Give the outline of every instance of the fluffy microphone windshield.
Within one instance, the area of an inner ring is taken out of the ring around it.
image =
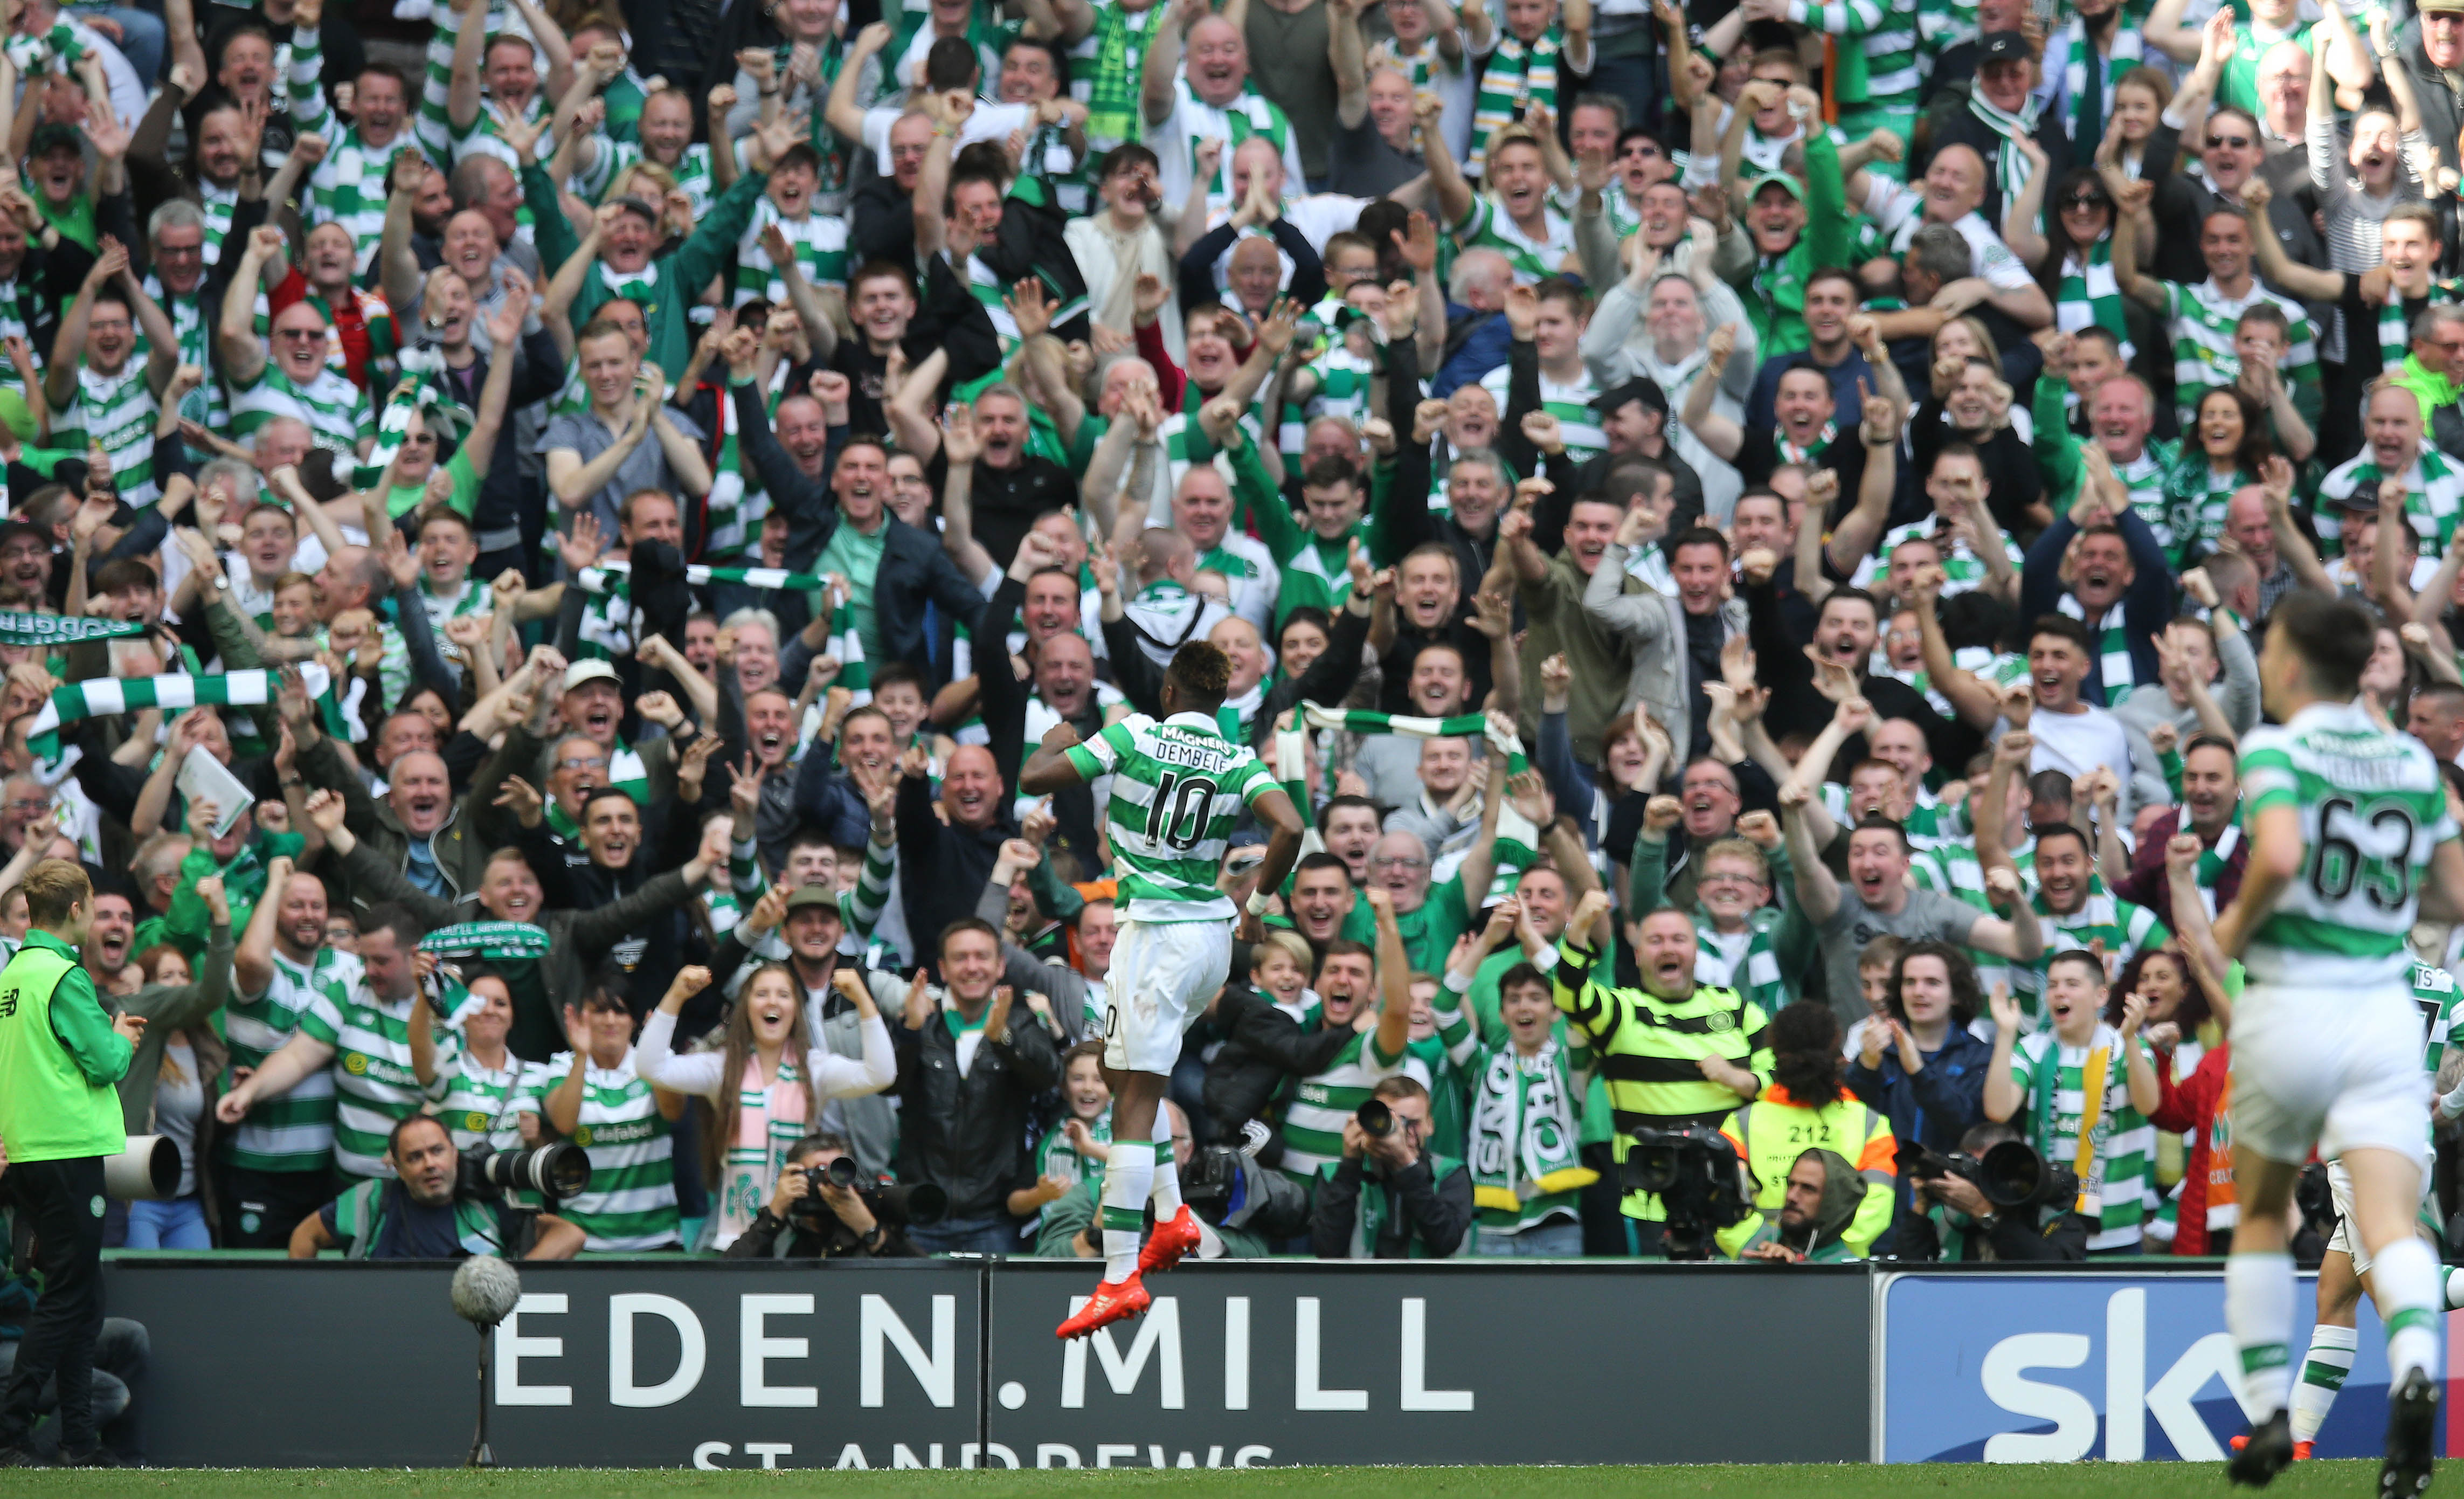
[[[514,1311],[520,1294],[519,1275],[514,1268],[495,1256],[479,1255],[465,1259],[453,1275],[451,1291],[453,1309],[461,1317],[482,1327],[494,1327]]]

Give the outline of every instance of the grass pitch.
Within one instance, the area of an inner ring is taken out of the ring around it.
[[[836,1471],[810,1469],[714,1472],[636,1469],[374,1470],[149,1470],[100,1472],[24,1471],[10,1473],[4,1487],[11,1499],[47,1499],[54,1495],[176,1495],[180,1499],[294,1499],[321,1494],[423,1499],[483,1495],[518,1499],[709,1498],[825,1488],[862,1499],[1071,1499],[1096,1489],[1104,1499],[1252,1499],[1287,1495],[1317,1499],[1913,1499],[1935,1492],[1960,1499],[2144,1499],[2153,1484],[2168,1494],[2228,1494],[2221,1464],[2038,1466],[1938,1465],[1887,1466],[1798,1465],[1596,1467],[1262,1468],[1246,1470]],[[2290,1499],[2373,1494],[2375,1462],[2301,1463],[2277,1481],[2270,1493]]]

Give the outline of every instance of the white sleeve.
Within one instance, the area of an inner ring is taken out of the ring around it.
[[[1975,273],[1999,290],[2017,290],[2035,286],[2036,282],[2026,267],[2000,237],[1988,229],[1982,239],[1971,238]]]
[[[725,1062],[722,1053],[707,1052],[678,1055],[671,1048],[676,1017],[655,1009],[646,1021],[635,1048],[635,1069],[643,1079],[670,1091],[717,1099]]]
[[[1885,234],[1893,234],[1922,209],[1923,198],[1920,192],[1878,173],[1868,173],[1866,211]]]
[[[895,107],[877,107],[865,111],[862,123],[863,143],[874,154],[881,176],[892,176],[893,170],[890,142],[891,131],[903,112]]]

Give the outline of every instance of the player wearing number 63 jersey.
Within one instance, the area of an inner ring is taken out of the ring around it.
[[[2410,990],[2407,941],[2427,885],[2452,909],[2464,892],[2464,852],[2434,760],[2421,742],[2382,726],[2356,698],[2376,632],[2372,616],[2349,602],[2300,592],[2277,607],[2258,661],[2264,705],[2279,726],[2255,730],[2243,740],[2240,772],[2252,857],[2237,897],[2214,923],[2220,952],[2242,959],[2252,980],[2234,1011],[2232,1066],[2236,1195],[2243,1206],[2225,1277],[2227,1323],[2243,1361],[2242,1402],[2255,1424],[2228,1468],[2235,1482],[2264,1486],[2295,1456],[2288,1404],[2294,1278],[2284,1226],[2295,1177],[2312,1150],[2339,1162],[2352,1183],[2349,1228],[2370,1259],[2371,1294],[2387,1326],[2391,1404],[2380,1499],[2413,1499],[2429,1487],[2436,1416],[2442,1279],[2433,1247],[2414,1231],[2430,1085],[2422,1070],[2424,1026]]]
[[[1179,648],[1160,688],[1163,720],[1134,715],[1082,744],[1067,723],[1053,728],[1020,771],[1021,791],[1037,796],[1109,777],[1107,829],[1117,875],[1121,916],[1105,989],[1103,1070],[1114,1100],[1100,1218],[1106,1270],[1098,1289],[1057,1330],[1062,1338],[1082,1336],[1143,1310],[1151,1302],[1141,1274],[1170,1268],[1199,1240],[1195,1221],[1181,1201],[1168,1126],[1159,1107],[1183,1034],[1228,977],[1235,906],[1218,884],[1230,838],[1246,812],[1270,831],[1265,856],[1257,867],[1254,892],[1277,891],[1298,854],[1304,826],[1289,798],[1250,750],[1221,734],[1217,716],[1228,692],[1230,661],[1219,648],[1200,640]],[[1243,936],[1256,940],[1265,897],[1249,894]],[[1151,1200],[1157,1226],[1141,1251],[1141,1227]]]

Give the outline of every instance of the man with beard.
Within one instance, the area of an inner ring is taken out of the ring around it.
[[[727,343],[739,442],[774,509],[789,518],[788,567],[792,570],[830,569],[847,578],[856,592],[851,600],[869,661],[923,661],[929,649],[924,628],[929,609],[972,626],[982,606],[982,595],[963,577],[935,537],[907,524],[888,510],[887,449],[876,439],[851,439],[840,451],[826,484],[781,445],[753,380],[754,341],[739,330]],[[886,284],[876,277],[857,288],[859,313],[871,290]]]
[[[1796,896],[1816,927],[1824,963],[1826,997],[1845,1026],[1868,1013],[1857,978],[1858,954],[1879,935],[1909,940],[1940,940],[1974,948],[2022,964],[2037,958],[2044,946],[2035,912],[2026,904],[2015,873],[2006,866],[1991,867],[1986,875],[1989,897],[1998,915],[1988,915],[1946,893],[1910,887],[1906,879],[1912,850],[1902,826],[1884,817],[1866,817],[1848,834],[1848,879],[1843,883],[1821,862],[1805,811],[1810,790],[1794,779],[1780,794]]]
[[[315,1259],[324,1250],[340,1249],[345,1257],[376,1261],[456,1259],[469,1254],[511,1252],[516,1245],[511,1209],[483,1200],[463,1198],[457,1189],[462,1161],[449,1128],[435,1116],[414,1113],[395,1121],[385,1146],[385,1172],[352,1187],[301,1221],[288,1236],[287,1251],[292,1259]],[[533,1220],[537,1238],[519,1257],[527,1261],[569,1260],[582,1249],[586,1236],[581,1226],[556,1215],[540,1213]]]
[[[425,930],[465,920],[486,919],[538,924],[548,932],[550,947],[542,957],[492,959],[513,995],[515,1016],[507,1037],[507,1048],[526,1061],[543,1062],[564,1048],[561,1017],[582,996],[589,974],[606,959],[616,942],[658,916],[678,909],[708,882],[711,866],[699,852],[679,868],[658,874],[623,898],[590,911],[542,909],[539,882],[517,849],[501,849],[488,860],[473,900],[451,900],[419,892],[350,832],[338,799],[323,791],[310,798],[306,810],[354,887],[367,898],[400,904]]]
[[[179,343],[169,320],[137,284],[125,248],[108,238],[63,318],[43,381],[57,442],[73,450],[103,452],[121,498],[134,507],[149,506],[159,493],[151,471],[159,400],[179,362]],[[149,349],[143,363],[134,358],[141,319]]]
[[[1018,831],[1009,808],[1009,790],[989,749],[960,745],[945,761],[938,804],[947,820],[935,816],[926,751],[913,745],[902,759],[895,819],[899,851],[899,885],[911,933],[939,932],[955,921],[972,918],[975,894],[988,876],[1001,842]]]
[[[2014,993],[2025,1009],[2041,1020],[2047,963],[2051,953],[2091,948],[2117,970],[2129,964],[2142,950],[2169,943],[2172,936],[2154,912],[2095,887],[2095,867],[2088,835],[2069,823],[2035,826],[2032,864],[2037,889],[2029,900],[2045,938],[2045,956],[2011,965]],[[1999,848],[1980,845],[1980,855],[1991,869],[2007,857]],[[2111,815],[2109,804],[2101,812]]]
[[[1394,918],[1400,924],[1408,958],[1417,972],[1441,972],[1456,939],[1468,930],[1487,902],[1498,865],[1496,829],[1499,813],[1509,801],[1535,827],[1546,822],[1547,798],[1534,783],[1525,783],[1509,787],[1498,776],[1484,800],[1477,835],[1446,880],[1434,881],[1435,849],[1414,832],[1393,827],[1373,845],[1365,891],[1384,893]],[[1345,936],[1356,941],[1370,941],[1377,933],[1371,908],[1355,904],[1346,921]]]
[[[345,1003],[364,981],[360,960],[326,944],[327,891],[316,876],[294,872],[290,858],[277,856],[269,866],[267,891],[235,946],[232,961],[232,997],[224,1013],[232,1069],[255,1069],[286,1045],[315,1004]],[[217,1174],[223,1194],[223,1243],[231,1247],[271,1248],[284,1245],[293,1227],[329,1197],[335,1109],[332,1072],[311,1069],[283,1091],[261,1090],[226,1137]]]
[[[2196,834],[2204,847],[2195,866],[2195,878],[2204,903],[2218,911],[2231,905],[2237,894],[2250,853],[2242,830],[2240,794],[2235,750],[2231,740],[2204,733],[2189,738],[2183,750],[2181,801],[2141,836],[2127,874],[2111,882],[2114,894],[2124,900],[2154,907],[2159,900],[2169,900],[2165,853],[2169,839],[2181,831]]]
[[[1784,844],[1776,819],[1759,810],[1740,819],[1740,836],[1716,842],[1703,851],[1692,916],[1702,949],[1697,974],[1721,973],[1723,986],[1738,990],[1770,1013],[1798,998],[1801,978],[1817,959],[1815,933],[1795,904],[1784,910],[1767,903],[1777,881],[1789,877]],[[1659,796],[1647,805],[1643,830],[1634,847],[1632,905],[1652,910],[1662,902],[1668,833],[1683,817],[1677,798]]]
[[[112,995],[131,993],[144,981],[143,975],[128,963],[136,926],[135,906],[128,895],[118,891],[95,893],[91,924],[81,949],[82,961],[99,994]]]
[[[1639,916],[1625,927],[1642,981],[1639,988],[1616,987],[1611,967],[1601,964],[1613,944],[1607,893],[1592,890],[1579,898],[1561,940],[1551,980],[1554,1003],[1600,1060],[1614,1119],[1613,1159],[1622,1164],[1637,1129],[1715,1128],[1742,1101],[1752,1101],[1769,1079],[1771,1063],[1768,1013],[1736,990],[1698,982],[1694,971],[1700,945],[1693,922],[1681,908],[1662,907]],[[1664,1210],[1657,1198],[1634,1191],[1621,1203],[1637,1253],[1656,1257],[1663,1253]]]

